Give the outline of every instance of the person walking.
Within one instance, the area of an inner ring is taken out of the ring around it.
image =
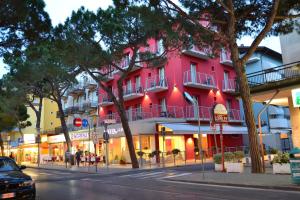
[[[78,168],[81,160],[81,153],[79,148],[75,154],[75,156],[77,163]]]

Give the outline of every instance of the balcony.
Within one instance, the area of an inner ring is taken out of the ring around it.
[[[291,128],[290,124],[290,120],[287,119],[282,117],[283,118],[271,118],[270,121],[270,128]]]
[[[131,100],[134,99],[140,98],[144,96],[144,90],[142,86],[138,86],[134,84],[133,85],[129,87],[127,86],[123,86],[123,90],[124,92],[123,97],[125,101]]]
[[[183,54],[191,56],[202,59],[207,60],[210,58],[209,55],[208,51],[210,50],[206,49],[201,49],[197,47],[194,45],[193,45],[188,49],[181,50]]]
[[[232,62],[230,54],[228,52],[224,50],[222,50],[220,54],[220,62],[221,64],[233,67],[233,62]]]
[[[183,107],[177,106],[167,106],[163,107],[159,105],[152,105],[152,107],[150,108],[136,109],[131,109],[126,111],[126,115],[127,117],[129,122],[150,119],[161,120],[184,119],[185,117]],[[119,116],[118,113],[112,113],[107,115],[99,117],[99,124],[100,124],[106,119],[112,119],[116,120],[116,123],[120,123],[121,121]]]
[[[260,58],[256,56],[252,57],[245,63],[248,64],[254,63],[260,60]]]
[[[88,110],[97,109],[98,105],[98,101],[93,100],[89,100],[87,101],[83,104],[83,108],[86,110]]]
[[[160,78],[159,76],[155,76],[153,77],[149,77],[146,81],[146,91],[149,92],[159,92],[168,90],[168,84],[167,79],[163,78]]]
[[[217,88],[216,84],[215,83],[214,77],[211,75],[197,72],[195,73],[191,73],[191,71],[187,71],[185,72],[184,73],[184,86],[196,88],[203,89],[212,89]]]
[[[128,70],[130,62],[130,59],[123,59],[118,65],[121,69],[126,70],[124,71]],[[142,67],[142,63],[140,62],[136,62],[130,71],[131,72],[133,72],[140,69]],[[123,72],[117,69],[113,71],[113,74],[117,74],[119,75]],[[137,56],[136,61],[140,60],[139,59]]]
[[[236,93],[236,80],[232,79],[227,79],[229,80],[223,80],[222,89],[223,92],[225,93],[229,93],[233,94],[231,93]]]
[[[83,83],[79,83],[79,84],[72,86],[69,90],[69,95],[74,96],[79,96],[83,95],[85,91],[84,88]]]
[[[104,75],[104,80],[102,81],[106,82],[110,81],[114,79],[114,76],[113,75],[115,70],[113,66],[109,66],[105,67],[102,67],[100,71],[100,73]]]
[[[212,107],[208,107],[200,106],[198,108],[200,119],[200,120],[205,121],[210,121],[212,118]],[[190,121],[197,121],[198,119],[198,114],[195,106],[187,106],[186,109],[185,115],[187,120]]]
[[[112,100],[108,95],[108,94],[105,93],[101,95],[100,98],[99,105],[103,107],[113,105],[114,104]]]
[[[227,109],[228,113],[228,121],[231,122],[244,122],[244,116],[241,114],[240,110],[234,109]]]
[[[88,88],[90,90],[95,90],[96,89],[98,85],[96,81],[94,79],[90,78],[86,80],[84,84],[86,88]]]

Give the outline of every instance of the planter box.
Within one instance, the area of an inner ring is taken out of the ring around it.
[[[222,171],[222,164],[215,164],[215,171]]]
[[[277,163],[274,163],[273,166],[273,174],[290,174],[291,172],[290,168],[290,164],[288,163],[281,164]]]
[[[227,163],[226,166],[227,172],[232,173],[230,172],[237,173],[241,173],[245,170],[244,169],[243,163]]]

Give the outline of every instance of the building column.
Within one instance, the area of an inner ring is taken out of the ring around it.
[[[289,101],[290,119],[291,126],[292,130],[292,139],[294,149],[296,147],[300,148],[300,108],[294,108],[293,103],[292,97],[289,97],[288,101]]]

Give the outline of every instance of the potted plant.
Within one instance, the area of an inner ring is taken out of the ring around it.
[[[287,153],[283,153],[279,152],[274,158],[272,161],[273,169],[273,174],[289,174],[291,173],[289,159],[289,154]]]
[[[268,157],[271,162],[278,153],[278,150],[274,148],[270,148],[269,150],[269,154]]]
[[[213,158],[215,165],[215,171],[222,171],[222,162],[221,164],[222,160],[222,155],[220,154],[215,154],[213,157]]]
[[[180,152],[180,150],[178,149],[173,149],[172,151],[174,162],[174,167],[176,164],[176,154],[177,156]]]
[[[146,152],[140,151],[138,151],[137,154],[140,158],[140,165],[143,165],[143,157],[145,153]]]
[[[244,157],[244,153],[241,151],[237,151],[233,153],[232,152],[229,156],[228,154],[228,159],[226,164],[226,168],[227,172],[229,172],[242,173],[244,169],[243,162],[242,164],[242,160]]]

